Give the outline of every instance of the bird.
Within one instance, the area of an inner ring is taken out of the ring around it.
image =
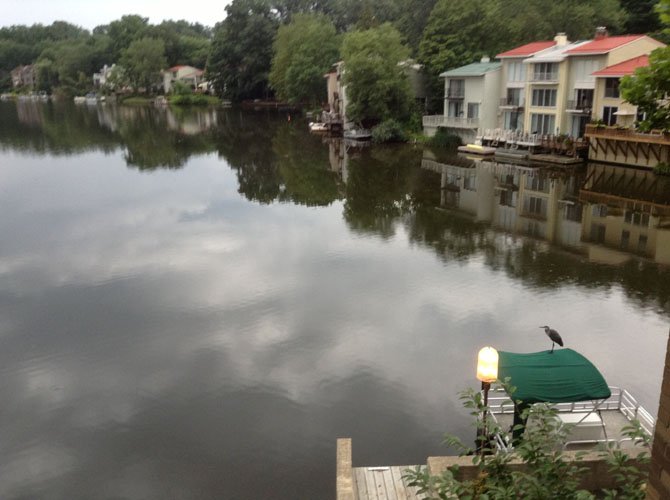
[[[550,328],[550,327],[545,325],[538,328],[543,328],[546,334],[552,341],[552,348],[551,353],[553,353],[554,348],[554,344],[559,344],[562,348],[564,344],[562,339],[558,332],[554,329]]]

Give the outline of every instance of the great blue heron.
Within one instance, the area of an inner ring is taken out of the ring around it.
[[[554,348],[554,344],[557,344],[563,347],[563,341],[561,337],[557,331],[545,325],[538,328],[543,328],[546,334],[552,341],[552,348],[551,353],[553,353]]]

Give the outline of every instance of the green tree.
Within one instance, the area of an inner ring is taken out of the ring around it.
[[[621,6],[627,12],[628,16],[625,26],[626,33],[653,33],[660,29],[661,26],[658,15],[654,12],[654,7],[659,0],[621,0]]]
[[[133,41],[137,40],[145,36],[148,26],[148,19],[137,15],[125,15],[118,20],[111,22],[110,25],[97,27],[95,31],[100,34],[105,34],[110,37],[111,45],[111,54],[113,61],[117,61],[121,58],[123,51],[127,49]]]
[[[326,94],[323,75],[337,59],[339,40],[334,26],[324,15],[297,14],[290,23],[279,28],[274,44],[274,54],[269,79],[271,85],[280,99],[293,103],[303,103],[312,105],[322,101]]]
[[[127,49],[123,50],[120,63],[124,67],[126,75],[130,83],[136,91],[143,87],[147,93],[151,90],[151,87],[159,82],[161,70],[166,67],[165,50],[164,44],[162,40],[146,37],[131,43]]]
[[[628,102],[635,105],[645,114],[645,119],[639,123],[640,130],[647,131],[656,128],[666,130],[670,129],[670,103],[668,99],[670,92],[670,47],[664,47],[654,50],[649,57],[649,65],[636,70],[634,75],[626,76],[622,79],[620,86],[622,96]],[[660,0],[657,6],[657,11],[665,27],[664,30],[666,34],[670,34],[670,0]]]
[[[346,112],[350,119],[357,121],[380,121],[393,118],[403,121],[409,117],[412,104],[412,98],[408,78],[402,67],[398,64],[408,58],[410,50],[402,43],[400,33],[388,22],[377,28],[347,33],[344,38],[342,48],[342,58],[344,62],[344,76],[349,102]]]
[[[272,59],[272,44],[279,24],[276,14],[267,0],[235,0],[226,7],[227,17],[215,26],[211,51],[208,60],[208,78],[213,84],[218,94],[234,101],[257,98],[267,98],[270,94],[268,75]]]

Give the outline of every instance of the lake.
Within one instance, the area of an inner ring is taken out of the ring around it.
[[[327,499],[335,497],[335,438],[352,437],[354,466],[425,463],[427,456],[449,452],[441,443],[445,431],[472,442],[475,435],[457,392],[476,385],[476,352],[483,346],[528,353],[552,347],[539,325],[549,325],[560,332],[566,345],[591,358],[610,385],[626,387],[653,415],[657,411],[670,316],[670,186],[653,174],[597,164],[574,170],[525,167],[476,161],[413,145],[362,148],[308,134],[306,119],[280,111],[201,110],[0,102],[0,486],[0,498],[162,498]]]

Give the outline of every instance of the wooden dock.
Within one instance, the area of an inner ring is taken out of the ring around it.
[[[414,469],[418,466],[352,467],[351,438],[339,438],[337,442],[337,461],[336,500],[419,500],[423,497],[418,495],[417,488],[409,486],[406,480],[402,477],[406,470],[410,468]]]
[[[420,500],[424,496],[419,496],[416,487],[408,486],[407,481],[402,477],[409,468],[415,469],[417,466],[386,466],[384,467],[358,467],[353,469],[355,497],[361,500]]]

